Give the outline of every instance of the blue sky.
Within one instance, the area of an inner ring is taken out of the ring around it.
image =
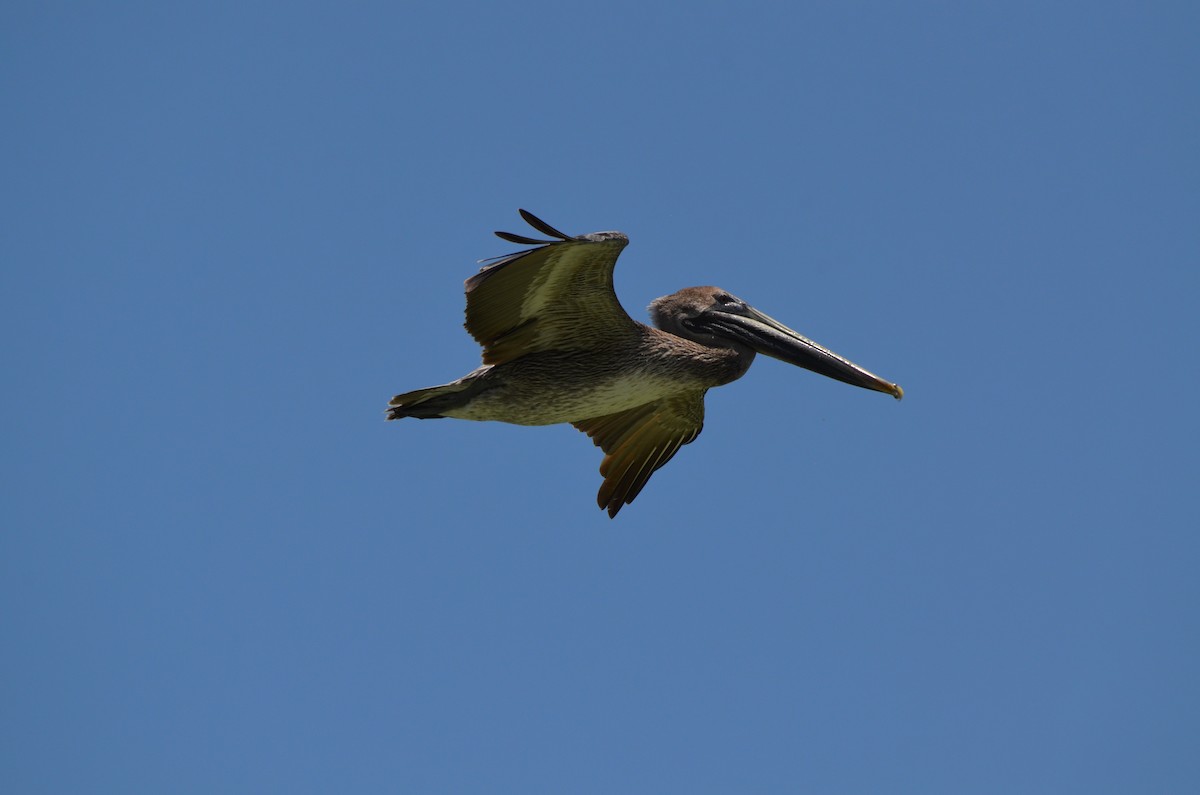
[[[1185,792],[1200,782],[1200,543],[1195,503],[1200,171],[1199,12],[1189,3],[834,4],[463,4],[33,4],[0,11],[0,98],[7,109],[0,177],[5,422],[0,547],[0,778],[7,792],[42,792]],[[382,420],[391,394],[456,378],[478,364],[478,349],[462,328],[462,283],[480,259],[512,251],[491,230],[523,231],[518,206],[573,234],[615,228],[631,236],[616,273],[618,296],[637,319],[651,299],[691,284],[717,284],[907,390],[902,403],[766,359],[707,398],[707,426],[614,522],[594,506],[600,453],[573,428]]]

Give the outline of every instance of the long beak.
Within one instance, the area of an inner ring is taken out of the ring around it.
[[[904,396],[900,385],[886,381],[751,307],[736,314],[712,309],[705,316],[706,325],[742,343],[763,354],[855,386],[891,394],[898,400]]]

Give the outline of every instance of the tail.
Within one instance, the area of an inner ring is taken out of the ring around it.
[[[450,383],[417,390],[394,396],[389,403],[386,413],[386,420],[393,420],[409,417],[423,419],[442,418],[446,416],[444,412],[466,405],[480,391],[482,384],[476,379],[491,367],[486,366],[460,379]]]

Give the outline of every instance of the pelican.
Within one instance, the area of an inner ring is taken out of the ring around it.
[[[620,305],[613,288],[614,265],[629,239],[616,230],[569,237],[522,208],[521,217],[550,241],[499,231],[494,234],[507,242],[538,247],[494,259],[465,282],[467,330],[483,348],[483,366],[455,381],[394,396],[389,403],[386,419],[447,417],[528,425],[572,424],[604,451],[597,503],[612,517],[637,497],[653,473],[702,432],[706,390],[741,378],[758,352],[843,382],[902,398],[902,389],[858,366],[755,309],[723,289],[709,286],[687,288],[653,301],[648,308],[654,327],[632,320]]]

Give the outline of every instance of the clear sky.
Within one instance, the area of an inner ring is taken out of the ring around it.
[[[558,793],[1064,793],[1195,792],[1200,784],[1200,556],[1196,463],[1200,273],[1200,12],[1196,3],[535,3],[239,3],[7,4],[0,13],[3,392],[0,594],[0,787],[10,793],[417,792]],[[513,251],[492,230],[523,231],[518,206],[571,233],[619,229],[632,239],[616,270],[617,295],[637,319],[651,299],[689,285],[716,284],[907,390],[902,403],[767,359],[707,398],[707,426],[613,522],[594,505],[601,454],[573,428],[382,419],[391,394],[455,379],[478,365],[478,348],[462,328],[462,282],[483,258]]]

